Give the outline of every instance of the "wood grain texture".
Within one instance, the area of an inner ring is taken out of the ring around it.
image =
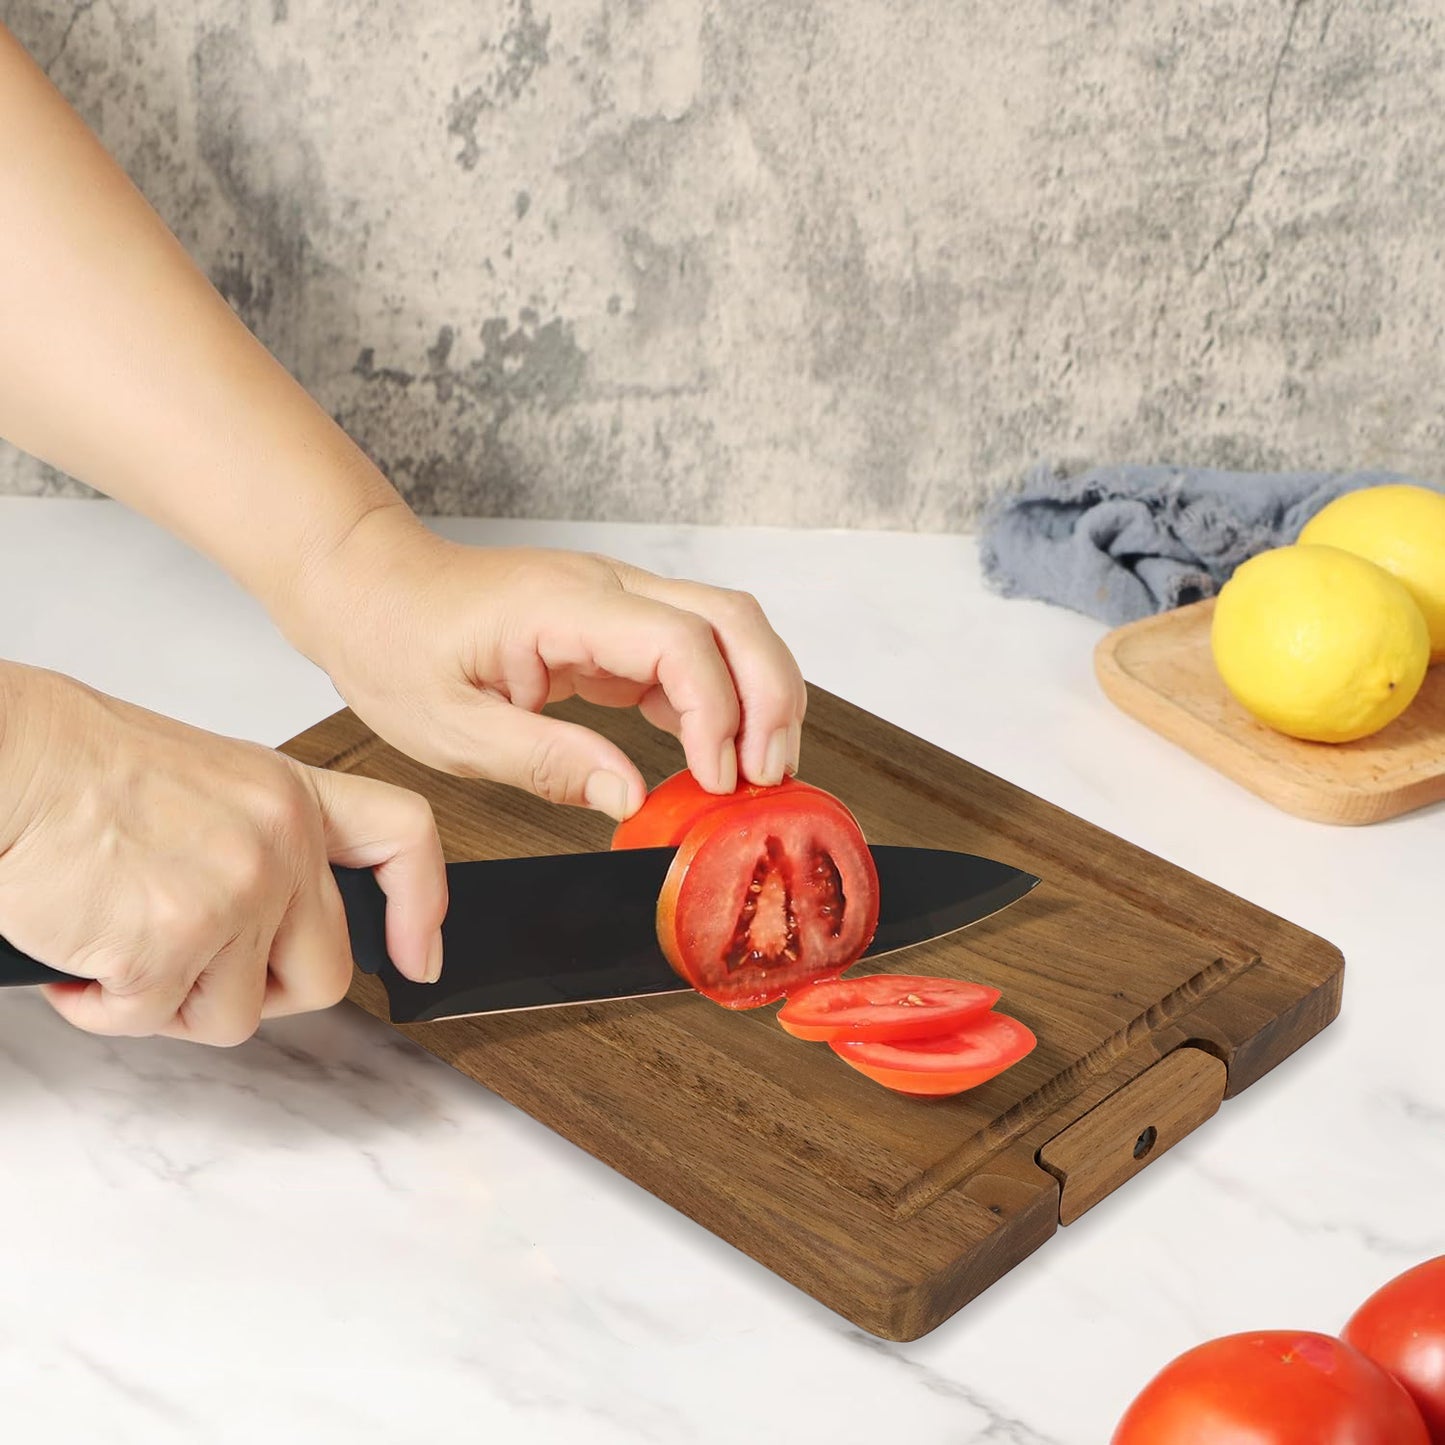
[[[1095,667],[1102,689],[1121,709],[1254,793],[1286,811],[1314,821],[1352,825],[1372,823],[1445,800],[1445,664],[1432,667],[1418,696],[1400,718],[1374,736],[1347,744],[1320,744],[1290,738],[1253,719],[1227,691],[1213,663],[1208,640],[1215,601],[1209,600],[1126,625],[1104,636],[1095,652]]]
[[[916,1101],[885,1092],[819,1046],[783,1035],[772,1008],[733,1014],[693,994],[404,1026],[408,1037],[614,1167],[864,1329],[894,1340],[922,1336],[1036,1249],[1059,1227],[1060,1182],[1037,1157],[1061,1132],[1183,1044],[1208,1051],[1228,1069],[1227,1094],[1245,1087],[1328,1023],[1339,1007],[1343,961],[1332,946],[836,698],[813,689],[802,776],[846,798],[873,842],[953,848],[988,855],[1032,871],[1044,880],[1025,900],[963,933],[882,961],[887,967],[976,979],[1001,988],[1004,1008],[1036,1030],[1040,1046],[1014,1069],[956,1100]],[[395,781],[430,797],[451,860],[605,848],[611,829],[604,818],[549,806],[513,790],[436,774],[380,743],[346,711],[299,736],[285,750],[302,761]],[[572,702],[554,710],[617,739],[654,783],[682,764],[677,745],[630,713],[605,712]],[[358,974],[350,997],[383,1019],[386,999],[377,982]]]
[[[1180,1047],[1090,1110],[1039,1150],[1039,1162],[1060,1180],[1060,1223],[1074,1221],[1216,1113],[1223,1099],[1228,1070],[1218,1057],[1199,1048]]]

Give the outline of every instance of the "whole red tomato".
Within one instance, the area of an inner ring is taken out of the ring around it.
[[[1445,1255],[1416,1266],[1385,1285],[1364,1303],[1345,1326],[1343,1337],[1395,1377],[1412,1396],[1429,1429],[1432,1445],[1445,1445]]]
[[[1386,1372],[1352,1346],[1332,1337],[1305,1332],[1275,1331],[1228,1336],[1199,1346],[1176,1359],[1149,1383],[1128,1410],[1112,1438],[1112,1445],[1431,1445],[1425,1425],[1409,1396]]]

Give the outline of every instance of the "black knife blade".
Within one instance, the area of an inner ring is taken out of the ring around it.
[[[449,863],[450,906],[443,927],[445,965],[440,983],[416,984],[396,971],[385,951],[384,897],[370,870],[333,868],[345,907],[354,959],[361,970],[377,975],[387,991],[393,1022],[414,1022],[687,991],[660,951],[656,936],[655,905],[675,850],[668,848]],[[880,877],[881,912],[877,932],[864,957],[873,958],[934,939],[975,923],[1026,895],[1040,880],[1009,865],[961,852],[877,845],[871,849]],[[44,966],[0,939],[0,987],[70,980],[70,976]]]
[[[451,904],[443,928],[445,965],[440,983],[416,984],[400,974],[385,955],[380,891],[369,872],[356,872],[341,880],[357,966],[377,974],[387,989],[393,1022],[420,1022],[488,1013],[657,995],[689,990],[661,954],[656,935],[656,902],[674,852],[672,848],[448,864]],[[873,958],[931,940],[982,920],[1027,894],[1040,880],[1010,865],[955,851],[877,845],[871,849],[879,873],[881,906],[879,926],[864,958]]]

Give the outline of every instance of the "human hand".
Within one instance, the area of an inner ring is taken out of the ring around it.
[[[262,1018],[328,1007],[346,994],[352,967],[346,921],[329,862],[374,869],[387,898],[387,950],[401,973],[419,982],[437,977],[447,896],[442,853],[429,806],[420,796],[377,781],[308,768],[264,747],[217,736],[110,698],[56,674],[5,663],[0,666],[0,933],[31,956],[87,982],[46,985],[44,993],[59,1013],[76,1026],[100,1034],[168,1036],[221,1045],[241,1043]]]
[[[770,785],[797,768],[807,691],[796,661],[748,595],[657,575],[606,558],[561,551],[468,548],[438,538],[420,525],[403,505],[377,509],[309,573],[292,615],[280,620],[294,642],[325,668],[352,709],[388,742],[430,766],[461,776],[482,776],[519,786],[557,803],[586,804],[620,820],[640,808],[646,787],[634,763],[616,745],[584,727],[537,715],[544,704],[574,695],[608,706],[638,706],[648,721],[680,738],[692,773],[709,792],[731,792],[739,778]]]
[[[654,724],[679,734],[693,775],[709,791],[730,792],[739,774],[758,784],[779,781],[798,753],[806,692],[795,661],[749,597],[574,553],[462,548],[428,534],[375,467],[248,331],[34,63],[0,27],[0,313],[0,435],[145,514],[209,556],[266,606],[291,640],[325,669],[360,716],[382,737],[422,761],[457,774],[487,776],[624,818],[642,805],[644,780],[618,748],[588,730],[536,715],[545,702],[574,694],[615,707],[637,705]]]

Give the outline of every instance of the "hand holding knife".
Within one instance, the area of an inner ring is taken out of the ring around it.
[[[439,983],[419,984],[400,975],[386,955],[385,898],[369,869],[333,868],[345,908],[355,966],[379,978],[387,990],[393,1022],[419,1022],[525,1009],[561,1006],[688,991],[657,945],[655,914],[658,896],[675,849],[648,849],[450,863],[447,868],[451,902],[443,927],[445,967]],[[875,958],[935,939],[973,924],[1026,895],[1040,880],[1027,872],[996,861],[947,850],[875,845],[871,850],[879,875],[881,910],[877,932],[863,957]],[[73,981],[0,940],[0,987]]]

